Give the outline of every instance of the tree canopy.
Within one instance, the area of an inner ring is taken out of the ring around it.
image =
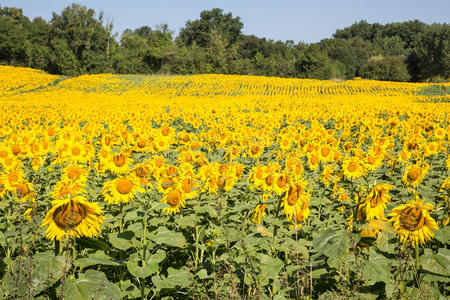
[[[342,29],[337,29],[333,36],[311,44],[277,41],[242,33],[243,24],[240,18],[218,8],[202,11],[197,19],[187,21],[178,36],[174,36],[167,24],[161,24],[153,28],[147,25],[134,29],[126,29],[119,38],[112,34],[113,23],[105,21],[102,13],[78,4],[73,4],[54,14],[49,22],[39,17],[31,21],[22,12],[20,8],[0,7],[0,63],[37,68],[56,74],[72,75],[107,72],[124,74],[129,73],[154,74],[163,73],[185,74],[208,73],[241,74],[287,77],[329,79],[334,78],[348,79],[357,76],[370,79],[402,81],[440,81],[449,79],[450,61],[450,26],[446,24],[426,24],[418,20],[391,23],[383,25],[378,23],[371,24],[362,20]]]

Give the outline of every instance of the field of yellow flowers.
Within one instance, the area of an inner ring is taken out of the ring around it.
[[[450,292],[449,208],[450,184],[450,105],[448,96],[424,95],[430,84],[353,80],[341,82],[228,75],[165,76],[115,75],[86,75],[72,78],[50,75],[31,69],[0,66],[0,299],[57,299],[376,299],[446,299]]]

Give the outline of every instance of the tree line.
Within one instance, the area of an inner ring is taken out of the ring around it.
[[[146,26],[135,29],[126,29],[119,38],[112,32],[113,24],[106,21],[103,14],[78,4],[71,4],[59,14],[54,12],[50,22],[38,17],[32,20],[24,16],[21,9],[12,7],[0,7],[0,63],[41,69],[53,74],[74,75],[96,73],[143,74],[185,74],[214,73],[324,79],[349,79],[358,76],[369,79],[399,81],[444,81],[449,79],[450,65],[450,25],[437,23],[429,25],[417,20],[383,25],[377,23],[371,24],[363,20],[343,29],[336,30],[332,37],[310,44],[289,40],[284,42],[242,34],[243,25],[241,19],[218,8],[202,11],[199,19],[187,21],[176,37],[165,23],[154,28]]]

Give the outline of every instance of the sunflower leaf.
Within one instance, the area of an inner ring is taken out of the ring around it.
[[[164,244],[169,246],[178,247],[183,247],[186,245],[186,241],[182,233],[178,232],[173,232],[164,227],[159,227],[156,234],[149,238],[153,241],[158,244]]]
[[[31,283],[34,296],[35,295],[43,290],[52,284],[59,280],[63,276],[65,267],[70,268],[69,263],[66,267],[66,262],[63,256],[54,256],[53,251],[48,251],[35,256],[35,258],[38,262],[36,269],[32,272],[31,277]]]
[[[67,283],[67,289],[64,296],[64,299],[69,300],[75,299],[77,300],[100,299],[109,300],[120,299],[120,289],[112,283],[108,281],[104,273],[99,271],[91,270],[87,270],[85,274],[80,274],[79,278],[74,280],[69,280]]]
[[[331,258],[336,258],[347,252],[348,246],[348,236],[346,232],[341,231],[325,230],[321,230],[313,239],[313,247],[319,252]]]

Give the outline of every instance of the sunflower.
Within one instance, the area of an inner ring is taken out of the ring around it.
[[[415,189],[421,181],[422,182],[428,170],[429,166],[425,161],[422,165],[417,164],[409,165],[405,170],[404,174],[402,178],[403,183],[408,186],[413,186]]]
[[[266,208],[266,204],[260,204],[255,207],[254,212],[252,215],[251,220],[255,223],[260,224],[261,222],[262,217],[265,217],[266,215],[266,211],[265,213]]]
[[[288,190],[290,180],[287,174],[281,174],[276,177],[276,181],[274,185],[273,190],[276,193],[274,194],[280,195],[284,192]]]
[[[368,195],[365,198],[363,202],[360,206],[360,209],[364,210],[364,212],[367,221],[371,221],[376,218],[381,220],[386,219],[384,213],[385,208],[386,210],[386,204],[390,204],[391,197],[387,193],[395,186],[387,184],[376,184],[372,189]]]
[[[310,214],[309,203],[309,198],[305,198],[302,204],[301,210],[297,211],[296,209],[295,212],[295,217],[292,219],[293,225],[290,226],[291,229],[293,229],[297,230],[301,228],[303,222],[308,218]]]
[[[138,164],[140,165],[136,165],[132,170],[132,174],[133,172],[138,178],[139,176],[140,182],[141,184],[148,187],[152,187],[152,185],[150,183],[150,179],[152,172],[152,170],[147,165],[143,164]]]
[[[363,226],[361,232],[361,237],[376,237],[379,232],[387,229],[387,225],[386,221],[374,219],[364,225]]]
[[[13,193],[16,191],[16,185],[20,182],[24,181],[25,180],[25,176],[24,171],[22,168],[11,168],[8,172],[0,176],[0,179],[3,183],[4,188],[9,191]]]
[[[122,152],[120,153],[112,154],[109,158],[109,159],[106,163],[105,167],[106,169],[111,171],[113,174],[118,175],[122,175],[127,174],[130,170],[129,166],[132,163],[131,158],[130,159],[128,153],[124,153]]]
[[[15,193],[21,202],[25,202],[30,199],[33,199],[36,194],[35,192],[32,184],[25,180],[23,180],[21,181],[15,185],[15,189],[16,189]]]
[[[253,145],[249,145],[247,152],[247,157],[249,157],[255,159],[259,158],[263,153],[265,148],[257,144],[251,144]]]
[[[429,211],[433,209],[433,205],[428,203],[423,204],[425,200],[410,200],[405,205],[401,205],[392,209],[391,218],[388,222],[394,222],[393,226],[397,236],[404,245],[410,243],[414,246],[418,244],[418,243],[423,244],[434,236],[434,231],[439,229],[438,228],[436,221],[430,216]]]
[[[120,177],[110,181],[106,182],[103,187],[102,193],[104,196],[104,200],[110,204],[117,203],[127,203],[133,200],[136,196],[136,192],[145,193],[145,191],[140,185],[140,179],[136,175],[132,174],[124,177]]]
[[[86,193],[86,190],[84,190],[85,184],[81,183],[82,182],[70,181],[59,181],[55,186],[52,193],[52,199],[55,200],[61,200],[67,198],[73,197],[78,195]]]
[[[6,193],[7,191],[7,190],[4,185],[3,179],[0,176],[0,199],[2,199]]]
[[[88,177],[88,173],[89,173],[83,166],[76,164],[71,164],[66,167],[63,171],[62,177],[62,181],[76,181],[83,184],[86,183]]]
[[[307,182],[300,180],[295,183],[295,184],[290,186],[288,191],[285,195],[283,199],[282,206],[284,207],[283,212],[286,216],[288,221],[292,220],[293,216],[297,214],[304,209],[305,203],[309,203],[309,193],[310,192],[306,191],[307,186]]]
[[[343,161],[342,165],[343,173],[347,179],[354,179],[362,177],[365,173],[365,169],[361,161],[356,157],[351,157],[353,158],[348,158]]]
[[[330,164],[332,165],[329,165],[325,166],[322,172],[321,176],[321,180],[322,182],[325,186],[326,187],[329,185],[332,179],[334,170],[334,165]]]
[[[97,203],[91,203],[85,200],[83,197],[79,196],[52,202],[53,208],[48,211],[42,223],[41,227],[49,226],[46,231],[46,239],[53,240],[55,239],[59,241],[66,237],[92,237],[97,236],[100,230],[100,225],[104,219],[102,210]]]
[[[173,189],[164,196],[160,201],[169,205],[169,207],[164,208],[164,212],[168,214],[175,214],[179,212],[181,208],[184,208],[186,203],[185,198],[183,193],[177,189]]]

